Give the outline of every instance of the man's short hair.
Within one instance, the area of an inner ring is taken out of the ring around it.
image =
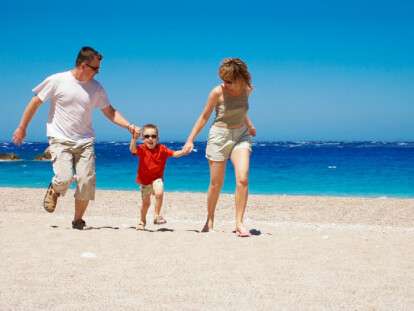
[[[86,47],[82,47],[79,52],[76,59],[76,66],[78,66],[82,63],[85,62],[90,63],[94,58],[98,58],[98,60],[102,60],[103,58],[103,56],[97,51],[91,47],[85,46]]]

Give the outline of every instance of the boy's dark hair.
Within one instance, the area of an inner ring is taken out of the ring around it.
[[[94,58],[98,58],[98,60],[102,60],[103,58],[103,56],[97,51],[91,47],[85,46],[81,48],[77,56],[76,61],[76,66],[78,66],[82,63],[85,62],[90,63]]]
[[[156,131],[157,135],[159,134],[158,127],[156,125],[149,123],[147,124],[145,124],[142,128],[142,134],[145,130],[146,129],[154,129]]]

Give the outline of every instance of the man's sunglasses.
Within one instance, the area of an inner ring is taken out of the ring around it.
[[[156,139],[157,137],[157,135],[144,135],[142,136],[146,139],[153,138],[151,139]]]
[[[101,67],[96,67],[86,63],[86,67],[87,66],[93,70],[93,71],[98,72],[100,68]]]

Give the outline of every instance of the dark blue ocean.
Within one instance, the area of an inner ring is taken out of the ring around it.
[[[257,194],[320,195],[365,196],[414,197],[414,142],[396,142],[392,143],[378,142],[258,142],[254,144],[251,160],[250,185],[250,193]],[[42,152],[47,147],[47,143],[25,143],[19,147],[4,141],[0,146],[0,153],[17,153],[23,161],[0,162],[0,187],[46,187],[53,173],[51,163],[33,160],[34,156]],[[96,146],[97,166],[97,188],[103,189],[136,190],[135,178],[137,165],[137,159],[129,154],[129,142],[97,142]],[[180,191],[203,192],[207,190],[209,179],[208,163],[204,156],[205,143],[196,143],[196,151],[185,157],[177,159],[169,158],[165,174],[165,187],[167,191]],[[229,161],[223,191],[229,193],[234,191],[234,174],[232,166]],[[183,143],[179,142],[162,142],[173,150],[180,149]]]

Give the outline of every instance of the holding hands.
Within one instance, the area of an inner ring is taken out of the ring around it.
[[[129,124],[127,127],[128,130],[133,137],[134,139],[138,139],[141,133],[141,128],[133,124]]]
[[[192,151],[194,147],[194,143],[191,141],[187,141],[183,147],[182,150],[186,156],[187,155]]]

